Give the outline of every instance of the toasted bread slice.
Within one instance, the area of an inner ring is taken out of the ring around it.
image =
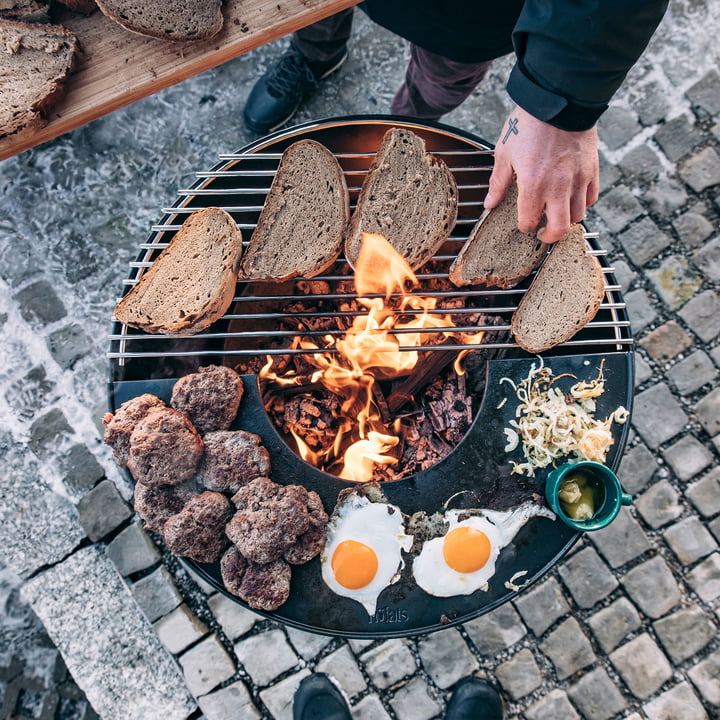
[[[0,138],[47,125],[46,112],[64,93],[66,79],[72,70],[79,47],[77,37],[63,26],[0,20],[0,56],[2,60],[0,70]]]
[[[171,41],[180,40],[192,41],[211,38],[219,32],[223,25],[222,0],[162,0],[148,3],[141,0],[98,0],[97,5],[104,14],[128,30],[142,35]]]
[[[457,187],[452,173],[443,161],[426,152],[424,141],[411,130],[403,128],[392,128],[385,134],[363,184],[345,241],[345,253],[350,264],[354,265],[360,252],[363,233],[382,234],[389,242],[408,262],[412,269],[417,269],[427,262],[448,238],[457,220]]]
[[[511,331],[519,345],[529,353],[540,353],[568,340],[587,324],[597,313],[605,293],[604,277],[598,261],[586,252],[583,227],[577,224],[572,226],[567,234],[552,246],[552,250],[536,275],[514,314],[511,323]]]
[[[340,254],[344,232],[349,218],[349,198],[344,174],[334,155],[320,143],[305,139],[290,145],[284,152],[241,266],[241,277],[248,279],[280,282],[297,276],[312,277],[328,269]]]
[[[5,19],[27,22],[49,22],[49,0],[0,0],[0,18]]]
[[[225,313],[233,299],[238,269],[242,253],[242,236],[233,218],[222,209],[211,207],[193,212],[151,266],[115,308],[115,318],[120,322],[150,333],[165,333],[173,335],[192,335],[207,327]]]
[[[517,209],[518,189],[514,180],[505,197],[496,208],[484,211],[450,269],[449,278],[456,286],[477,285],[507,289],[514,287],[531,273],[541,262],[547,251],[547,246],[538,240],[536,232],[524,233],[519,230]]]

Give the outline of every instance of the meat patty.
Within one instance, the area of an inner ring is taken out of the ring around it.
[[[174,485],[190,478],[195,472],[204,449],[201,437],[188,419],[181,412],[165,407],[151,411],[137,424],[130,437],[127,466],[136,481],[153,487],[165,484]]]
[[[187,375],[179,379],[173,387],[170,405],[187,416],[202,435],[216,430],[227,430],[236,416],[244,391],[242,380],[238,374],[229,367],[211,365],[199,368],[198,372]]]
[[[171,517],[165,522],[162,533],[168,549],[178,555],[189,557],[199,562],[208,563],[217,561],[229,542],[223,530],[232,513],[232,508],[228,499],[220,493],[206,491],[190,499],[179,513]]]
[[[230,547],[221,558],[221,575],[225,586],[228,591],[245,601],[252,608],[265,611],[274,611],[286,601],[290,593],[291,569],[287,562],[281,559],[265,564],[259,564],[246,560],[235,547]]]
[[[236,493],[241,487],[257,477],[268,475],[270,468],[270,457],[268,451],[261,444],[261,438],[255,434],[240,430],[238,431],[215,431],[204,435],[205,452],[198,471],[198,480],[206,489],[223,492]]]
[[[294,565],[304,564],[320,553],[325,544],[327,523],[329,519],[318,493],[309,490],[307,507],[310,521],[308,530],[297,538],[296,543],[287,549],[284,554],[285,560]]]
[[[283,486],[273,483],[268,477],[260,477],[252,481],[240,489],[232,499],[238,509],[226,527],[226,534],[244,557],[257,563],[264,564],[280,558],[310,526],[310,516],[308,510],[308,493],[304,487],[296,485]]]
[[[127,466],[130,437],[137,424],[150,412],[159,408],[165,407],[165,403],[159,398],[151,394],[144,394],[124,402],[116,411],[115,414],[107,413],[102,420],[104,428],[104,442],[112,448],[115,459],[119,466],[123,467]]]
[[[150,487],[141,483],[136,483],[134,491],[134,507],[144,522],[146,529],[161,533],[166,521],[181,511],[186,503],[197,494],[197,486],[192,480],[175,485],[162,485],[155,487]]]

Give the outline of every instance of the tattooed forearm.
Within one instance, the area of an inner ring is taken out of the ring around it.
[[[510,117],[508,121],[508,127],[506,132],[502,140],[502,144],[506,144],[511,134],[517,135],[519,134],[518,125],[518,119],[514,117]]]

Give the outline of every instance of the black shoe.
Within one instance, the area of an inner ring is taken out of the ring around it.
[[[304,678],[299,685],[294,697],[293,712],[293,720],[352,720],[349,708],[341,693],[325,673],[317,673]]]
[[[289,121],[295,113],[303,99],[318,87],[319,81],[323,79],[339,68],[347,58],[347,48],[343,48],[334,58],[322,63],[311,62],[291,43],[287,51],[256,83],[249,94],[244,111],[244,121],[249,130],[258,133],[266,133],[279,128]]]
[[[467,677],[458,683],[453,693],[447,709],[446,720],[503,720],[503,709],[502,702],[496,690],[488,681],[474,677]]]

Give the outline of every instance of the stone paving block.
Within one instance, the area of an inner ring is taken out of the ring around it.
[[[357,663],[348,646],[344,645],[320,661],[317,666],[317,671],[328,674],[334,678],[348,697],[352,697],[366,690],[367,684]]]
[[[663,452],[663,456],[680,480],[686,481],[698,474],[713,462],[713,455],[701,442],[691,435],[687,435],[674,443]]]
[[[681,394],[689,394],[699,389],[704,385],[716,380],[718,371],[708,354],[700,350],[696,350],[673,366],[666,374]]]
[[[671,244],[671,238],[664,232],[648,217],[644,217],[617,235],[618,239],[630,259],[636,265],[641,268]]]
[[[609,654],[610,661],[628,686],[631,692],[641,700],[646,699],[662,687],[665,682],[671,678],[673,673],[672,668],[666,657],[648,633],[644,633]]]
[[[648,486],[658,468],[656,456],[648,450],[646,446],[640,443],[625,452],[620,463],[619,476],[622,485],[626,492],[634,495]]]
[[[665,479],[652,486],[634,501],[635,507],[646,522],[654,529],[661,527],[673,521],[682,514],[683,508],[679,501],[680,496]]]
[[[595,205],[595,211],[605,222],[612,233],[617,233],[634,220],[641,216],[644,212],[642,206],[629,188],[624,185],[617,185],[605,193]]]
[[[293,720],[293,713],[292,708],[294,695],[300,682],[307,676],[310,675],[310,671],[304,668],[297,673],[283,680],[260,692],[260,698],[270,712],[273,720]]]
[[[678,235],[684,244],[691,248],[695,248],[700,247],[705,240],[712,234],[714,228],[711,222],[706,217],[708,210],[702,203],[683,213],[673,220],[672,224]]]
[[[56,452],[66,439],[73,434],[73,430],[62,411],[58,408],[52,408],[34,420],[30,428],[29,446],[35,454],[42,458],[46,457],[50,454]]]
[[[614,649],[631,633],[641,627],[642,621],[636,609],[627,598],[621,597],[607,607],[598,611],[589,618],[588,622],[596,639],[606,654]]]
[[[612,187],[621,177],[621,175],[615,163],[609,162],[603,153],[599,151],[599,163],[600,187],[601,193],[604,189]],[[594,210],[592,207],[588,209],[588,220],[593,221]]]
[[[652,619],[659,618],[679,603],[681,598],[679,587],[672,572],[662,557],[658,555],[642,563],[626,573],[620,581],[631,599],[640,610]]]
[[[537,637],[541,636],[555,621],[569,612],[570,608],[563,594],[561,586],[553,576],[521,593],[514,602],[524,621]]]
[[[303,658],[307,660],[314,658],[317,654],[331,642],[331,637],[308,632],[295,628],[287,627],[286,630],[291,643],[299,655]]]
[[[653,377],[654,372],[648,361],[637,351],[634,353],[635,367],[635,388],[641,385],[652,377]]]
[[[64,484],[70,495],[76,498],[80,498],[95,486],[105,475],[104,469],[85,444],[77,443],[72,445],[69,449],[58,456],[57,460],[59,469],[63,477]]]
[[[693,341],[692,337],[683,330],[681,326],[674,321],[669,321],[647,333],[640,341],[641,346],[655,362],[664,363],[674,358],[692,345]]]
[[[639,288],[624,295],[632,330],[634,336],[639,336],[645,328],[653,323],[657,317],[657,312],[651,304],[645,289]]]
[[[524,697],[539,687],[542,682],[541,672],[531,651],[527,648],[523,648],[508,660],[498,665],[495,671],[495,675],[502,688],[515,700]]]
[[[643,709],[649,720],[708,720],[708,715],[689,684],[683,682],[663,693],[658,697],[643,705]]]
[[[714,436],[720,432],[720,387],[707,394],[699,401],[695,404],[694,409],[701,424],[710,435]]]
[[[242,681],[238,680],[225,687],[198,698],[198,704],[207,720],[260,720],[262,715],[254,704],[247,688]]]
[[[652,126],[664,119],[670,108],[669,100],[665,91],[656,81],[636,83],[629,91],[632,105],[640,120],[644,126]]]
[[[686,155],[702,141],[702,135],[695,128],[693,124],[686,115],[681,115],[673,119],[666,121],[656,132],[653,137],[671,162],[676,162]]]
[[[720,236],[706,243],[696,251],[692,259],[697,268],[702,272],[705,277],[714,282],[720,282]]]
[[[172,653],[179,654],[206,635],[209,631],[208,627],[194,614],[187,605],[184,603],[156,622],[153,626],[164,646]]]
[[[81,326],[76,323],[72,323],[50,333],[47,338],[47,344],[51,354],[63,371],[73,368],[76,362],[91,352],[94,347],[92,340]]]
[[[686,91],[686,95],[693,105],[701,108],[710,115],[715,115],[720,114],[720,74],[714,69],[712,69]]]
[[[625,293],[629,290],[638,275],[624,260],[616,259],[612,262],[614,269],[614,274],[617,281],[621,288],[621,292]]]
[[[717,679],[720,678],[720,650],[716,650],[689,669],[687,673],[699,694],[706,704],[716,705],[720,705],[720,684]]]
[[[658,637],[668,655],[674,663],[679,664],[704,648],[716,635],[716,628],[712,619],[700,608],[696,606],[689,606],[681,609],[654,622],[653,626]]]
[[[552,690],[538,701],[526,709],[523,717],[527,720],[582,720],[570,702],[565,691],[556,688]]]
[[[720,324],[718,320],[720,313],[720,297],[713,290],[705,290],[694,297],[678,312],[680,316],[702,341],[708,343],[720,334]]]
[[[558,678],[563,680],[595,662],[596,658],[591,645],[584,633],[579,623],[574,617],[570,617],[553,630],[539,646],[543,653],[549,657],[555,667]]]
[[[371,695],[366,696],[352,708],[353,720],[390,720],[390,716],[385,709],[377,695]]]
[[[416,669],[415,659],[406,641],[401,639],[391,639],[371,649],[362,655],[360,659],[374,684],[380,688],[387,688],[407,676],[415,673]],[[444,635],[444,633],[437,633],[436,635]]]
[[[467,645],[457,629],[451,628],[421,638],[418,643],[418,650],[423,667],[436,685],[442,689],[448,688],[463,677],[472,673],[477,667],[477,661],[470,651]]]
[[[161,556],[157,547],[143,528],[141,522],[134,522],[119,533],[107,546],[106,552],[122,576],[126,576],[149,568],[160,560]]]
[[[235,644],[234,649],[238,660],[252,679],[255,684],[262,687],[267,685],[281,674],[297,665],[298,659],[288,642],[282,630],[275,629],[251,636]],[[272,662],[268,662],[268,658],[272,658]]]
[[[523,638],[527,632],[519,616],[510,603],[506,603],[498,608],[464,624],[463,627],[480,654],[491,657],[495,657],[503,650],[509,647]]]
[[[689,499],[700,514],[707,518],[715,515],[720,512],[720,466],[716,465],[704,476],[694,483],[688,486],[685,492],[686,497]]]
[[[558,571],[563,582],[580,608],[587,609],[593,607],[596,603],[606,598],[618,585],[618,581],[610,571],[593,548],[585,547],[560,565]]]
[[[134,511],[122,497],[112,481],[106,479],[101,482],[80,499],[78,506],[80,521],[89,539],[94,542],[104,537],[134,515]]]
[[[132,584],[131,589],[133,596],[151,623],[170,612],[181,604],[182,598],[177,589],[171,574],[165,566],[161,567]]]
[[[441,715],[442,705],[430,695],[428,686],[422,677],[416,676],[403,686],[397,690],[390,703],[397,716],[398,720],[430,720]]]
[[[600,138],[611,150],[615,150],[621,147],[628,142],[641,131],[641,127],[634,113],[623,107],[613,105],[603,114],[598,123],[598,134]]]
[[[362,653],[362,651],[374,644],[375,640],[371,639],[366,639],[350,638],[347,642],[354,654],[358,655]]]
[[[682,520],[667,528],[663,533],[663,537],[683,565],[689,565],[717,550],[717,544],[712,536],[697,517],[692,516]]]
[[[582,714],[583,720],[607,720],[616,716],[626,708],[627,704],[621,693],[604,668],[599,667],[581,676],[579,680],[568,691],[569,697]]]
[[[660,445],[673,437],[684,429],[689,419],[678,401],[673,396],[665,383],[658,383],[636,395],[633,409],[632,424],[650,448],[655,449]]]
[[[685,186],[671,177],[661,177],[649,187],[644,194],[644,201],[650,212],[662,217],[666,217],[671,215],[685,205],[688,199],[687,191]]]
[[[628,507],[623,507],[614,521],[607,527],[589,534],[590,539],[595,546],[612,568],[617,568],[638,557],[649,549],[650,545],[644,532]]]
[[[656,178],[662,171],[662,164],[656,153],[647,145],[640,145],[635,147],[625,154],[620,160],[619,165],[624,175],[628,178],[643,182],[650,182]]]
[[[230,598],[220,593],[218,593],[208,598],[208,606],[214,616],[217,620],[226,636],[232,641],[236,640],[241,636],[250,631],[259,617],[259,616],[239,604]]]
[[[715,553],[701,562],[686,574],[686,580],[692,588],[703,601],[707,602],[711,602],[720,596],[720,553]]]
[[[14,299],[18,304],[23,319],[32,325],[43,326],[59,321],[67,315],[67,311],[52,285],[43,279],[30,284],[15,294]]]
[[[24,421],[29,420],[35,415],[37,411],[57,400],[58,396],[56,383],[48,379],[46,369],[41,365],[36,365],[17,381],[10,383],[5,394],[5,398],[11,408],[15,410],[19,419]]]
[[[23,598],[30,603],[55,643],[75,681],[85,693],[95,711],[105,720],[126,720],[131,717],[146,720],[184,720],[196,707],[174,660],[161,645],[159,638],[131,598],[128,590],[114,566],[97,545],[83,549],[27,582],[22,590]]]
[[[682,162],[678,168],[678,172],[682,179],[696,192],[700,192],[714,185],[720,184],[720,156],[714,148],[710,146],[704,148]]]

